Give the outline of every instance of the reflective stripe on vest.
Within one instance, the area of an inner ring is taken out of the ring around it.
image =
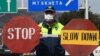
[[[57,35],[48,34],[44,35],[41,35],[43,36],[39,38],[45,38],[50,37],[55,38],[59,36],[60,35]]]
[[[62,24],[58,22],[58,24],[57,22],[54,26],[53,24],[52,31],[52,35],[60,35],[61,33],[61,29],[62,31],[63,25]],[[43,35],[47,35],[48,33],[48,28],[42,26],[42,23],[40,23],[39,26],[41,29],[41,34]]]

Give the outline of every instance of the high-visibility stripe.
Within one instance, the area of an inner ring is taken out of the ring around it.
[[[62,31],[63,25],[62,24],[58,22],[59,23],[54,24],[51,30],[49,31],[50,30],[49,29],[43,26],[41,22],[39,25],[39,26],[41,29],[41,34],[43,35],[48,34],[52,33],[50,34],[57,35],[61,34],[61,29]],[[49,33],[47,32],[51,32]]]
[[[47,35],[42,35],[41,39],[42,38],[49,38],[47,37],[57,38],[58,36],[58,35],[46,34]]]

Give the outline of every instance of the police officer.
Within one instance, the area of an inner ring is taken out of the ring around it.
[[[36,52],[37,56],[65,56],[65,50],[61,47],[60,42],[60,37],[59,36],[61,32],[61,30],[63,27],[63,25],[55,20],[55,16],[56,12],[54,8],[52,6],[48,6],[44,12],[44,21],[43,22],[39,24],[40,29],[41,27],[41,32],[42,38],[41,36],[40,42],[36,50]]]

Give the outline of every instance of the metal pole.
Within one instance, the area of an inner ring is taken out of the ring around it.
[[[22,10],[24,7],[24,0],[22,0]]]
[[[89,14],[88,16],[89,12],[88,14],[89,9],[88,11],[89,5],[89,4],[88,0],[85,0],[85,19],[89,19]]]

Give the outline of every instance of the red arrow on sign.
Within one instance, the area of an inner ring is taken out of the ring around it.
[[[33,21],[31,17],[27,16],[17,16],[13,17],[7,24],[6,23],[3,29],[3,40],[5,45],[14,53],[25,53],[30,52],[34,47],[35,49],[35,46],[39,43],[40,35],[40,29],[37,24]]]

